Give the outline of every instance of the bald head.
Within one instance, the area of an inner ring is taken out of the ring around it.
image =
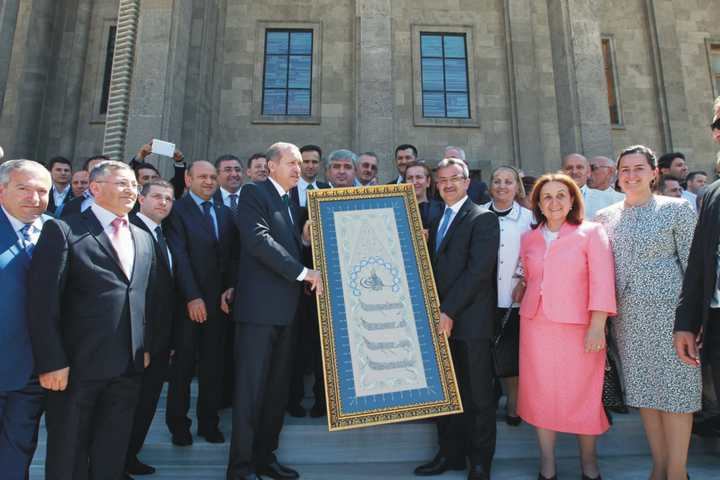
[[[590,173],[590,180],[592,188],[600,190],[606,190],[611,187],[615,177],[616,170],[614,162],[610,158],[603,156],[597,156],[590,159],[589,163],[591,172]]]
[[[190,166],[186,173],[185,180],[186,186],[190,191],[204,200],[209,200],[212,196],[217,188],[218,184],[217,177],[217,171],[214,165],[207,161],[195,161]]]
[[[587,183],[589,172],[589,165],[587,159],[582,155],[575,152],[564,157],[562,163],[562,170],[574,180],[578,187],[582,187]]]

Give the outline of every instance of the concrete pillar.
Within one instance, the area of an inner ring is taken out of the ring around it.
[[[130,159],[139,147],[151,138],[157,138],[176,143],[181,141],[187,69],[187,62],[192,23],[192,0],[142,0],[141,4],[131,88],[127,132],[125,139],[124,159]],[[167,177],[172,174],[172,164],[168,161],[162,161],[158,166],[162,174]]]
[[[11,58],[14,42],[15,28],[17,23],[17,19],[19,0],[0,0],[0,115],[3,109],[4,98],[7,84]]]
[[[392,43],[391,0],[356,0],[356,44],[355,121],[354,148],[359,152],[372,149],[381,156],[379,178],[392,178],[395,174],[394,160],[392,156],[394,145],[393,96],[393,80],[392,76],[393,66]]]
[[[582,153],[588,157],[599,155],[612,157],[613,153],[609,112],[607,100],[607,88],[602,57],[598,12],[598,2],[594,0],[547,0],[551,40],[559,125],[561,150],[563,155],[574,152]]]

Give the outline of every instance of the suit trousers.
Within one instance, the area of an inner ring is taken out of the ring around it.
[[[464,413],[440,417],[437,421],[438,436],[441,454],[454,460],[468,458],[472,465],[480,465],[489,476],[495,450],[496,438],[495,396],[491,350],[491,341],[487,339],[456,339],[450,338],[450,348],[463,405]]]
[[[208,319],[203,323],[196,323],[186,317],[176,323],[175,350],[170,369],[166,416],[166,423],[171,432],[190,428],[191,421],[187,416],[190,405],[190,387],[195,371],[197,358],[198,370],[197,426],[199,431],[217,429],[219,422],[218,411],[222,406],[223,375],[225,359],[225,337],[229,321],[226,315],[217,310],[213,311],[207,301]],[[219,309],[219,299],[217,303]]]
[[[233,403],[233,427],[227,474],[227,480],[234,480],[255,472],[256,467],[266,465],[275,461],[274,451],[278,448],[279,435],[283,425],[284,413],[287,403],[291,367],[296,339],[296,325],[280,326],[236,323],[235,362],[235,389]]]
[[[310,295],[302,294],[297,321],[299,327],[296,352],[294,358],[292,376],[290,383],[290,390],[288,402],[291,405],[299,405],[305,395],[304,377],[307,370],[311,369],[314,376],[313,391],[315,404],[325,406],[324,383],[317,306],[315,294]]]
[[[129,440],[134,412],[141,386],[141,374],[131,373],[104,380],[73,380],[71,368],[70,379],[67,389],[61,392],[48,392],[46,418],[47,437],[46,480],[115,480],[123,477],[125,463],[125,456]]]
[[[44,407],[45,391],[40,385],[37,377],[32,376],[25,387],[16,391],[0,391],[0,470],[2,477],[8,480],[22,480],[27,478],[29,467],[37,445],[39,421]]]
[[[704,361],[710,365],[716,398],[720,403],[720,309],[710,309],[708,318],[707,327],[703,341],[704,357]]]
[[[168,374],[169,364],[169,350],[164,351],[152,355],[150,364],[143,373],[138,401],[135,411],[127,454],[127,460],[133,459],[141,450],[155,414],[157,406],[163,386]]]

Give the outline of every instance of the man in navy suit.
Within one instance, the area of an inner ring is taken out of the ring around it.
[[[0,471],[3,477],[12,480],[25,478],[36,447],[38,427],[43,405],[44,393],[38,381],[35,371],[25,309],[26,291],[26,278],[34,246],[37,241],[44,222],[52,217],[42,214],[47,207],[51,185],[51,175],[41,164],[28,160],[12,160],[0,165],[0,286],[0,303],[4,312],[0,319]]]
[[[197,356],[199,389],[197,404],[197,433],[211,443],[224,443],[224,437],[219,428],[218,412],[222,404],[225,341],[229,320],[220,308],[222,295],[233,287],[236,278],[238,239],[232,210],[221,203],[214,201],[213,196],[218,185],[216,168],[208,161],[194,161],[186,173],[187,194],[175,202],[168,220],[168,242],[173,256],[179,293],[186,315],[178,322],[174,338],[175,353],[170,371],[170,380],[167,399],[166,420],[174,445],[189,446],[193,440],[190,431],[191,420],[187,416],[190,404],[190,386],[195,370]]]
[[[150,363],[151,292],[156,262],[152,236],[129,222],[128,215],[137,198],[137,183],[133,171],[123,162],[106,161],[92,169],[89,182],[95,201],[84,213],[47,221],[34,250],[28,274],[27,313],[34,358],[41,386],[48,390],[46,407],[47,449],[45,472],[47,480],[85,479],[104,480],[121,478],[143,371]]]
[[[72,174],[72,166],[71,161],[64,157],[58,156],[50,159],[48,166],[52,180],[52,185],[47,208],[47,213],[55,217],[59,216],[63,206],[74,197],[71,186]]]

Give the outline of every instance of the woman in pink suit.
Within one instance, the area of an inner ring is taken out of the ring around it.
[[[517,297],[522,296],[521,308],[518,414],[528,423],[536,427],[541,454],[540,480],[555,478],[555,445],[557,432],[578,434],[583,479],[600,479],[596,455],[596,438],[610,427],[602,403],[605,360],[605,325],[607,317],[616,313],[614,262],[607,236],[601,225],[583,220],[583,196],[573,180],[564,174],[549,174],[541,177],[533,189],[531,200],[537,225],[523,236],[520,254],[524,278],[516,292]]]

